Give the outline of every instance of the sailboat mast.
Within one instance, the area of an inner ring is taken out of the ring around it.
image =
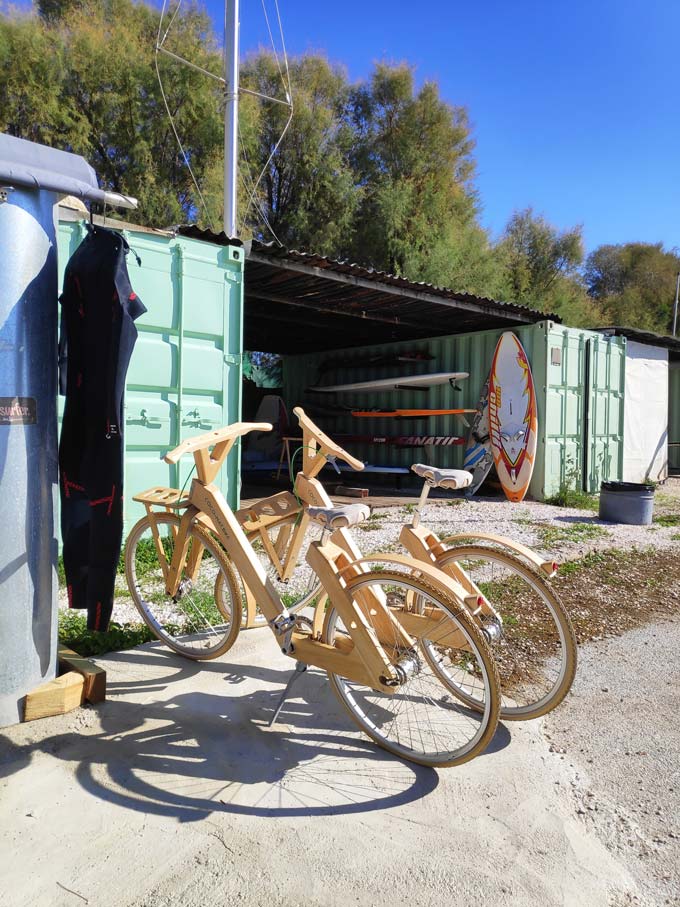
[[[224,54],[225,76],[225,100],[224,159],[224,231],[227,236],[234,239],[237,235],[237,178],[238,156],[238,104],[239,82],[239,30],[240,26],[239,9],[240,0],[225,0],[225,47]]]

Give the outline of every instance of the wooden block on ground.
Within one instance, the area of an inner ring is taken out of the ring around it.
[[[58,651],[58,659],[60,671],[74,671],[83,676],[84,682],[84,698],[91,703],[96,703],[102,701],[106,698],[106,671],[85,657],[81,656],[64,646],[59,644]]]
[[[24,721],[64,714],[81,705],[84,700],[84,677],[75,671],[71,671],[57,678],[38,687],[27,695],[25,704]]]
[[[347,496],[361,498],[369,496],[369,488],[349,487],[339,485],[335,487],[334,495]]]

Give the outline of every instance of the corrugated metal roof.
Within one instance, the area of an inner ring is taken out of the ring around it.
[[[547,320],[560,321],[556,315],[540,312],[512,303],[506,303],[404,278],[312,253],[278,247],[253,241],[246,249],[245,282],[245,348],[292,353],[348,348],[366,344],[415,339],[497,328],[505,328]]]
[[[346,348],[365,344],[430,337],[534,323],[546,320],[560,322],[558,315],[538,311],[512,302],[504,302],[409,279],[348,262],[329,258],[315,253],[288,249],[254,240],[246,243],[244,348],[283,353],[295,353]],[[220,245],[242,245],[240,241],[193,226],[182,226],[175,229],[181,235]]]
[[[416,282],[409,279],[352,263],[298,250],[289,250],[271,243],[266,244],[253,240],[247,258],[263,255],[273,259],[303,262],[312,267],[340,274],[359,276],[371,281],[410,290],[415,293],[427,293],[449,299],[469,302],[478,305],[501,307],[508,312],[515,312],[537,317],[531,321],[548,320],[560,322],[560,318],[555,314],[536,311],[525,306],[460,292],[424,282]]]
[[[244,244],[239,238],[228,238],[224,231],[217,233],[206,229],[202,229],[195,225],[179,225],[172,229],[179,235],[185,236],[189,238],[196,239],[222,246],[243,246]]]
[[[667,335],[625,326],[609,326],[595,329],[599,332],[612,336],[623,336],[629,339],[641,343],[666,348],[672,353],[680,357],[680,338]]]

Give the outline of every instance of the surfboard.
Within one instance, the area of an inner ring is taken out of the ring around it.
[[[453,384],[468,377],[470,373],[464,372],[449,373],[445,372],[424,375],[404,376],[399,376],[356,383],[309,387],[305,390],[318,393],[372,392],[406,389],[421,389],[426,390],[433,387],[445,384]]]
[[[465,438],[456,436],[430,436],[426,435],[406,436],[360,435],[339,435],[335,434],[334,438],[339,444],[352,443],[383,444],[400,447],[448,446],[461,445],[465,443]]]
[[[427,351],[407,350],[389,355],[381,354],[370,355],[348,360],[346,358],[325,360],[318,366],[319,376],[327,372],[340,369],[373,368],[396,365],[404,363],[415,363],[431,361],[436,358]]]
[[[480,397],[477,412],[471,423],[464,455],[463,468],[473,473],[472,483],[464,490],[467,497],[472,496],[479,488],[487,476],[494,462],[490,444],[488,409],[489,377],[486,378]]]
[[[477,409],[469,409],[462,408],[458,409],[406,409],[384,410],[367,410],[351,411],[352,417],[369,418],[395,418],[399,419],[414,418],[426,418],[440,416],[453,415],[462,416],[476,413]]]
[[[508,499],[514,502],[521,502],[526,494],[533,471],[537,444],[537,403],[533,379],[527,356],[518,338],[511,332],[505,332],[500,337],[493,358],[489,379],[488,412],[491,450],[499,480]]]

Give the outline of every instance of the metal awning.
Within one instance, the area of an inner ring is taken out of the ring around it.
[[[246,243],[244,348],[290,354],[344,348],[374,343],[416,339],[490,329],[505,328],[547,320],[561,321],[557,315],[537,311],[512,303],[507,303],[418,282],[309,253],[289,250],[253,241],[249,249]]]

